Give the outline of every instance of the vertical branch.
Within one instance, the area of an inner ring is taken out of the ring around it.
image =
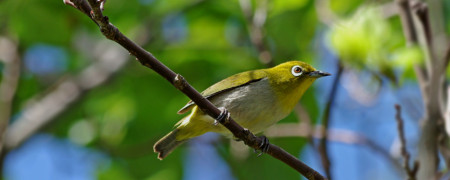
[[[263,28],[266,22],[267,14],[267,8],[268,0],[257,1],[259,2],[257,6],[255,11],[253,13],[250,0],[239,0],[239,4],[247,22],[247,29],[248,29],[251,42],[258,52],[258,55],[260,62],[270,67],[275,65],[274,64],[271,54],[266,45],[264,41],[264,35]]]
[[[441,107],[444,109],[442,109],[444,121],[444,128],[441,127],[445,133],[442,133],[439,137],[439,150],[444,160],[447,167],[450,167],[450,139],[449,134],[450,136],[450,86],[446,85],[446,89],[447,93],[446,92],[447,97],[445,98],[446,100],[446,104]],[[445,74],[446,67],[447,67],[450,60],[450,46],[449,46],[446,53],[444,57],[444,67],[442,67],[441,72],[443,74]]]
[[[437,58],[442,58],[444,54],[445,56],[445,51],[448,46],[449,40],[446,32],[445,15],[444,9],[445,9],[444,5],[447,0],[430,0],[426,1],[428,6],[431,11],[429,11],[429,16],[433,18],[431,20],[430,22],[431,32],[433,35],[433,46],[434,50],[438,56]]]
[[[432,68],[434,61],[436,61],[434,52],[433,52],[431,28],[429,24],[428,9],[428,8],[425,3],[416,1],[413,1],[411,4],[410,10],[413,21],[414,32],[416,32],[418,42],[420,45],[425,55],[425,63],[427,72],[429,77],[433,69]]]
[[[319,151],[322,163],[323,166],[328,178],[332,180],[331,167],[331,163],[328,152],[328,133],[327,135],[328,130],[331,112],[331,107],[333,106],[338,89],[338,85],[340,80],[343,69],[342,65],[339,63],[337,67],[338,67],[337,74],[336,72],[336,77],[333,82],[331,91],[325,108],[323,117],[322,122],[323,128],[322,133],[323,133],[318,146],[318,151]]]
[[[436,173],[438,169],[438,139],[442,136],[446,136],[442,128],[438,127],[445,121],[442,112],[445,106],[444,99],[444,81],[445,69],[449,61],[441,57],[446,56],[442,54],[433,47],[433,38],[435,37],[431,28],[428,7],[424,2],[419,1],[397,0],[399,7],[402,22],[406,38],[410,43],[415,43],[414,39],[407,38],[414,32],[416,35],[416,39],[425,55],[425,68],[416,67],[416,72],[424,103],[425,113],[422,120],[423,124],[421,136],[419,140],[418,152],[419,151],[418,159],[421,164],[421,168],[418,170],[417,177],[419,179],[432,179],[436,178]],[[410,17],[412,17],[412,22]]]
[[[3,169],[3,159],[6,154],[6,151],[4,147],[5,136],[11,116],[12,112],[12,108],[14,97],[16,93],[17,88],[20,76],[20,68],[21,66],[17,43],[14,42],[6,38],[0,38],[0,61],[3,60],[4,66],[3,73],[3,77],[0,82],[0,145],[0,169]]]
[[[421,84],[420,84],[425,107],[425,115],[423,118],[422,134],[419,140],[419,152],[418,159],[421,164],[421,167],[418,172],[418,179],[426,179],[435,178],[438,167],[439,160],[438,157],[438,137],[441,132],[439,132],[438,124],[443,121],[440,104],[441,104],[440,94],[442,93],[441,76],[438,74],[441,63],[437,57],[432,46],[432,37],[431,30],[429,25],[428,10],[427,6],[421,2],[416,2],[412,7],[413,18],[419,42],[425,55],[426,66],[425,71],[428,78]]]
[[[401,147],[401,154],[404,158],[403,165],[404,170],[405,170],[408,177],[408,180],[417,180],[416,176],[419,166],[419,165],[418,161],[415,161],[412,170],[410,167],[410,155],[406,147],[407,145],[404,130],[403,120],[401,116],[401,106],[397,104],[395,105],[396,113],[396,118],[398,131]]]
[[[0,38],[0,60],[3,60],[4,66],[3,74],[3,78],[0,85],[0,153],[3,149],[4,133],[8,125],[11,114],[13,101],[17,88],[20,75],[20,63],[19,54],[17,51],[17,44],[5,38]]]
[[[410,7],[409,2],[408,0],[395,0],[398,5],[399,15],[401,19],[402,26],[404,35],[406,40],[407,40],[408,45],[414,44],[417,43],[417,37],[413,21]]]
[[[443,118],[444,116],[445,129],[448,137],[450,134],[450,86],[447,85],[447,99],[446,97],[447,102],[446,107],[443,111],[444,113]],[[441,70],[444,75],[445,73],[446,67],[447,67],[450,60],[450,45],[445,56],[445,61],[444,66]]]

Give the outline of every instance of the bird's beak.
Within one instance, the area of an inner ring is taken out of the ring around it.
[[[314,72],[310,72],[309,75],[311,77],[318,78],[326,76],[330,76],[331,74],[326,72],[320,71],[312,71]]]

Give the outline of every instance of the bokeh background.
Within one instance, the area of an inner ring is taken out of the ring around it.
[[[272,66],[290,60],[302,60],[334,75],[319,80],[308,90],[293,113],[265,133],[273,144],[281,147],[325,175],[319,147],[325,128],[328,132],[327,150],[333,179],[357,180],[402,179],[406,177],[395,115],[394,103],[401,105],[408,150],[412,157],[411,163],[416,158],[420,134],[420,120],[424,113],[420,88],[413,67],[423,65],[424,56],[419,46],[407,44],[395,1],[356,0],[337,1],[319,0],[130,0],[107,0],[104,13],[119,30],[149,51],[172,70],[183,75],[197,90],[201,91],[216,82],[238,72]],[[303,177],[288,166],[268,155],[257,156],[252,150],[237,142],[209,133],[190,141],[177,149],[163,161],[158,160],[152,149],[153,144],[172,129],[183,116],[176,113],[189,99],[154,72],[143,66],[117,44],[104,38],[95,24],[85,15],[60,1],[40,0],[1,0],[0,5],[0,90],[1,97],[0,120],[2,139],[2,178],[12,180],[45,179],[130,179],[163,180],[180,179],[190,180],[209,179],[299,179]],[[442,42],[438,49],[445,49],[450,31],[450,0],[429,0],[428,3],[434,31]],[[438,169],[444,173],[449,169],[441,160]]]

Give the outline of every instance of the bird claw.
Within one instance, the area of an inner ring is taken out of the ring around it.
[[[214,125],[218,125],[220,123],[224,123],[228,121],[230,117],[230,114],[227,109],[223,107],[220,107],[218,108],[221,112],[217,118],[215,119],[214,124]]]
[[[71,1],[73,0],[63,0],[64,4],[69,5],[75,8],[77,8],[77,6]],[[104,5],[106,1],[107,0],[97,0],[98,3],[100,3],[100,6],[99,7],[102,12],[104,11]]]
[[[219,107],[219,110],[221,110],[221,112],[214,122],[214,125],[218,125],[220,123],[226,123],[228,120],[229,122],[230,114],[227,109],[223,107]],[[258,155],[257,155],[258,157],[262,155],[264,153],[268,152],[270,145],[268,138],[265,136],[260,136],[259,138],[263,139],[262,140],[261,144],[259,146],[260,151]],[[244,134],[250,135],[250,131],[248,129],[244,128]],[[239,141],[241,140],[237,138],[235,140]],[[257,151],[255,148],[254,150],[255,154]]]
[[[258,138],[262,138],[262,141],[259,147],[260,148],[260,152],[258,153],[257,157],[261,156],[263,153],[267,153],[269,149],[270,145],[268,138],[265,136],[261,136]],[[258,152],[255,148],[254,151],[254,153],[257,153]]]
[[[107,0],[98,0],[96,1],[100,3],[100,9],[103,13],[104,9],[104,5],[106,1]]]
[[[75,8],[77,8],[75,4],[70,0],[63,0],[64,4],[69,5]]]

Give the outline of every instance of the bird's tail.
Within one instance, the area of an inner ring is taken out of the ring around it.
[[[158,153],[158,157],[161,161],[163,159],[169,154],[178,146],[185,142],[187,140],[182,140],[178,141],[176,138],[177,134],[179,131],[179,129],[175,129],[162,138],[157,142],[155,144],[153,148],[155,153]]]

